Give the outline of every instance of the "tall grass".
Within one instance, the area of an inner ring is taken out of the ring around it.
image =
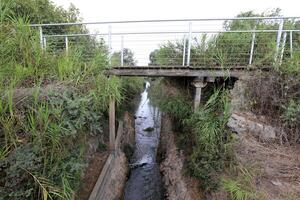
[[[257,169],[253,166],[244,166],[240,164],[230,168],[229,169],[230,178],[226,177],[222,178],[221,181],[221,187],[227,192],[230,199],[237,200],[261,199],[265,199],[263,193],[258,190],[255,183],[255,178],[258,174],[256,173],[258,173]]]
[[[15,127],[16,119],[14,117],[8,116],[4,116],[6,117],[1,117],[0,122],[1,127],[2,125],[2,130],[4,134],[5,143],[4,147],[6,148],[10,148],[8,147],[12,146],[16,148],[18,145],[18,143],[19,141],[15,131],[16,131]]]
[[[229,108],[229,99],[227,91],[216,90],[210,97],[206,103],[200,106],[198,110],[189,118],[185,120],[185,124],[189,127],[192,127],[192,133],[195,143],[191,153],[188,159],[188,166],[192,175],[202,180],[201,185],[204,189],[214,189],[219,181],[213,179],[215,174],[224,168],[228,157],[225,145],[231,141],[230,132],[225,128],[230,115]]]
[[[92,39],[88,40],[89,44],[94,47],[95,56],[89,61],[83,60],[83,55],[87,49],[86,46],[75,48],[70,45],[69,54],[51,55],[49,51],[44,51],[40,49],[37,30],[28,27],[28,18],[21,18],[7,17],[10,13],[9,7],[4,6],[0,1],[0,29],[0,89],[0,144],[3,145],[0,150],[0,167],[3,172],[0,181],[7,183],[0,190],[0,198],[25,199],[72,199],[74,194],[79,185],[85,165],[84,156],[87,146],[86,137],[97,134],[103,139],[103,124],[105,120],[102,113],[107,112],[109,100],[114,97],[119,104],[123,101],[125,92],[121,90],[131,84],[129,80],[126,84],[116,77],[109,78],[102,74],[103,69],[108,65],[107,48],[103,42]],[[18,91],[26,95],[26,102],[14,102],[14,96]],[[45,85],[52,85],[55,91],[57,83],[63,84],[62,89],[57,92],[48,92]],[[32,94],[27,94],[26,87],[34,88]],[[137,88],[127,87],[133,90]]]

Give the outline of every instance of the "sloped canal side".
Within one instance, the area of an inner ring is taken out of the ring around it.
[[[162,193],[161,186],[162,188],[161,177],[159,168],[159,164],[157,164],[156,159],[157,150],[159,143],[161,124],[161,114],[157,107],[152,106],[149,100],[148,95],[148,90],[151,85],[147,82],[144,92],[141,95],[141,100],[138,108],[136,112],[135,127],[135,134],[136,146],[135,151],[130,163],[131,168],[131,172],[128,180],[125,186],[124,200],[158,200],[162,199]]]

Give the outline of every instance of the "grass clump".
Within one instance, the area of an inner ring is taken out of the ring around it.
[[[216,90],[204,105],[200,105],[199,109],[189,118],[184,121],[186,126],[190,128],[194,143],[190,154],[188,157],[188,167],[191,175],[200,179],[202,189],[211,190],[217,187],[218,180],[215,178],[217,173],[224,169],[225,165],[230,161],[230,144],[232,139],[231,132],[226,129],[226,125],[230,115],[229,108],[229,99],[227,91]]]
[[[229,198],[233,200],[256,200],[265,199],[262,192],[257,191],[255,184],[255,178],[257,174],[255,170],[255,168],[241,165],[236,165],[233,167],[229,168],[229,173],[231,178],[227,177],[223,177],[221,180],[221,188],[227,192]]]

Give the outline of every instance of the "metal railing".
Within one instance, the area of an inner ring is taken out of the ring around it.
[[[44,50],[54,54],[58,54],[62,51],[68,52],[70,48],[75,48],[80,47],[83,58],[87,61],[93,58],[99,49],[99,45],[93,43],[98,43],[106,47],[110,60],[111,67],[136,66],[174,66],[215,67],[257,66],[262,67],[277,64],[281,64],[283,60],[292,57],[300,52],[300,17],[242,17],[238,18],[194,19],[156,20],[134,21],[94,22],[39,24],[32,24],[31,28],[38,28],[40,33],[40,45]],[[134,60],[131,59],[130,50],[134,55]]]

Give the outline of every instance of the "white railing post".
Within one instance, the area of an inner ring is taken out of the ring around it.
[[[124,36],[121,36],[121,51],[120,55],[121,53],[120,57],[121,61],[120,59],[121,63],[121,67],[125,66],[124,65]]]
[[[109,65],[111,65],[111,52],[112,48],[111,41],[112,40],[111,36],[112,38],[111,33],[111,25],[109,25],[108,28],[108,53],[109,61]]]
[[[43,37],[43,46],[44,50],[46,50],[47,42],[46,37]]]
[[[191,50],[192,36],[192,24],[190,21],[189,26],[189,33],[188,46],[188,50],[187,54],[188,52],[187,59],[187,66],[190,66],[190,62]]]
[[[280,59],[279,64],[281,65],[282,64],[283,56],[285,48],[287,34],[285,31],[283,35],[283,40],[281,50]]]
[[[250,52],[249,65],[252,65],[253,56],[255,41],[256,34],[254,31],[252,34],[252,39],[251,48]]]
[[[43,31],[42,26],[39,26],[39,32],[40,42],[40,46],[42,50],[44,49],[43,40]]]
[[[183,55],[182,62],[182,66],[185,66],[185,62],[186,52],[186,35],[184,35],[183,49]]]
[[[294,32],[290,31],[290,58],[293,58],[293,33]]]
[[[65,50],[67,55],[68,55],[69,49],[69,43],[68,36],[66,36],[65,39]]]
[[[275,64],[276,64],[278,57],[278,56],[280,45],[281,38],[283,26],[284,24],[284,19],[281,19],[279,25],[278,31],[277,34],[276,46],[276,50],[275,59],[274,57]]]

